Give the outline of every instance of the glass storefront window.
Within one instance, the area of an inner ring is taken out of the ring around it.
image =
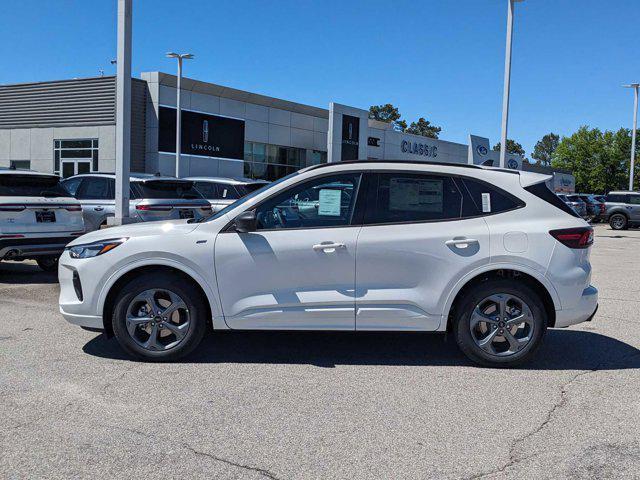
[[[74,172],[71,174],[75,174],[87,171],[99,171],[99,139],[54,139],[54,174]]]
[[[245,142],[244,161],[245,159],[244,172],[244,176],[251,178],[271,180],[272,181],[294,172],[299,169],[307,166],[326,162],[326,152],[314,151],[307,162],[307,149],[274,145],[255,142]]]

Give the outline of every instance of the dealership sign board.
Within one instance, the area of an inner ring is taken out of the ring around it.
[[[469,135],[468,158],[468,163],[474,165],[499,166],[500,160],[500,152],[496,150],[491,150],[489,144],[489,139],[485,137],[481,137],[474,135]],[[505,167],[510,169],[521,170],[523,157],[521,155],[515,154],[507,153],[505,161]]]
[[[360,123],[360,118],[354,116],[343,114],[342,117],[342,138],[341,161],[355,160],[359,159],[358,158]]]
[[[243,120],[181,109],[181,154],[236,159],[244,159],[244,148],[245,124]],[[176,108],[161,106],[159,110],[159,151],[172,153],[176,152]]]

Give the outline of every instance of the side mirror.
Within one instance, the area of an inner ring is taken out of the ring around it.
[[[240,214],[235,220],[235,230],[239,233],[245,233],[255,231],[257,228],[257,220],[255,211],[248,210]]]

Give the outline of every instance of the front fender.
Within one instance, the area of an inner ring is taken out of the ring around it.
[[[103,313],[107,296],[114,284],[124,275],[129,272],[138,268],[150,266],[164,266],[176,269],[191,277],[202,287],[211,308],[214,329],[229,329],[223,319],[221,306],[216,293],[208,280],[190,260],[183,258],[178,259],[170,258],[165,252],[149,252],[150,257],[139,258],[121,266],[111,273],[104,283],[99,295],[97,305],[99,314]]]

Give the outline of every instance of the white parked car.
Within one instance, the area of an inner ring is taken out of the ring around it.
[[[35,171],[0,168],[0,260],[18,260],[35,259],[39,266],[45,271],[56,271],[58,259],[66,244],[85,233],[80,203],[69,195],[61,185],[59,177],[55,175],[39,173]]]
[[[211,204],[214,213],[221,210],[232,203],[256,190],[270,183],[264,180],[256,180],[245,178],[238,179],[218,177],[189,177],[184,180],[189,180],[194,182],[194,186]]]
[[[546,187],[544,175],[474,166],[370,161],[327,164],[306,168],[244,198],[206,220],[157,222],[96,231],[74,241],[64,252],[59,268],[61,313],[71,323],[113,334],[128,353],[149,360],[173,360],[195,349],[210,323],[214,329],[343,330],[451,331],[466,356],[483,365],[515,365],[529,358],[539,348],[547,327],[564,327],[591,319],[597,308],[597,289],[590,285],[591,269],[589,258],[593,229]]]

